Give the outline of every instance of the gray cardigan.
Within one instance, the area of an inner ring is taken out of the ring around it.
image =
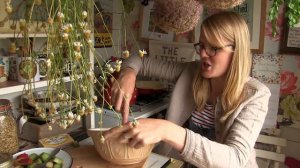
[[[221,123],[219,120],[223,113],[220,102],[218,101],[215,108],[215,126],[216,142],[208,139],[187,129],[186,128],[187,134],[184,149],[180,154],[184,160],[191,163],[196,166],[205,168],[210,167],[226,167],[230,168],[245,167],[257,167],[255,156],[254,146],[263,124],[268,110],[268,102],[271,94],[268,88],[256,79],[249,77],[245,89],[247,89],[248,97],[242,103],[226,121],[225,123]],[[162,61],[148,58],[131,57],[123,63],[122,68],[130,67],[132,68],[141,75],[145,76],[154,77],[167,80],[176,84],[173,90],[167,114],[166,119],[180,125],[182,125],[190,116],[195,107],[192,90],[192,81],[195,70],[199,68],[199,62],[179,63]],[[165,145],[164,150],[164,154],[169,154],[170,150]]]

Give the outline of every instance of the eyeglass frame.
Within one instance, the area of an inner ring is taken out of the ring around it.
[[[213,50],[214,54],[210,54],[207,52],[207,48],[205,44],[201,42],[197,42],[199,43],[195,43],[194,46],[194,47],[196,51],[196,53],[200,55],[201,50],[200,52],[200,50],[204,49],[204,50],[209,57],[214,57],[217,53],[217,51],[223,49],[227,47],[232,47],[234,50],[234,45],[230,44],[226,45],[222,47],[216,47],[209,45],[208,48],[209,46],[212,52]],[[201,46],[202,43],[202,46],[205,46],[203,47],[201,47]],[[233,50],[232,52],[234,52]]]

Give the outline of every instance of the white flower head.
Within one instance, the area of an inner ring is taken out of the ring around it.
[[[98,97],[97,96],[93,96],[93,100],[95,103],[98,99]]]
[[[87,22],[80,22],[79,25],[80,28],[85,29],[87,26]]]
[[[146,53],[147,55],[147,52],[143,49],[144,50],[139,50],[139,55],[142,59]]]
[[[48,58],[46,62],[47,66],[47,67],[51,67],[51,60],[49,59]]]
[[[76,118],[76,119],[78,122],[81,121],[81,115],[77,115]]]
[[[81,42],[77,42],[79,41],[73,43],[74,49],[75,51],[80,52],[80,49],[83,45],[82,46]]]
[[[91,30],[84,30],[83,32],[85,39],[89,39],[90,38]]]
[[[88,14],[87,11],[83,11],[82,14],[81,14],[83,19],[87,18]]]
[[[122,51],[124,52],[122,53],[124,58],[128,58],[130,54],[128,50],[124,50],[126,51]]]
[[[122,64],[122,60],[117,60],[116,63],[117,65],[121,65]]]
[[[117,64],[115,67],[116,72],[120,72],[121,67],[122,66]]]
[[[76,52],[74,52],[75,58],[76,61],[80,61],[82,57],[82,56],[81,52],[74,51]]]
[[[53,130],[51,129],[53,129],[51,125],[48,125],[48,130],[51,131]]]
[[[82,101],[86,104],[88,104],[88,103],[87,99],[85,99]]]
[[[115,70],[111,67],[109,68],[108,69],[110,73],[114,73]]]
[[[102,108],[98,108],[97,107],[96,112],[99,114],[103,113],[103,109]]]
[[[26,26],[26,20],[24,19],[20,19],[19,22],[20,26]]]
[[[74,119],[74,115],[71,111],[69,112],[68,113],[68,119]]]
[[[105,142],[105,139],[103,135],[101,135],[100,142],[103,143]]]
[[[64,40],[68,40],[69,36],[69,34],[67,33],[62,33],[62,37]]]
[[[5,11],[7,14],[11,14],[13,10],[13,9],[10,3],[8,3],[10,2],[6,3]]]
[[[62,21],[64,18],[64,14],[61,12],[59,12],[58,11],[57,16],[58,21]]]

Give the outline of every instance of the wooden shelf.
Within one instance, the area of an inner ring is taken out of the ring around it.
[[[0,95],[8,94],[18,92],[23,91],[24,87],[24,84],[26,83],[22,83],[15,81],[8,81],[0,83]],[[38,81],[33,84],[35,88],[39,88],[47,86],[47,80],[41,80],[43,81]],[[70,77],[64,77],[65,82],[69,82],[70,81]]]
[[[0,39],[13,38],[21,38],[24,36],[21,34],[16,34],[11,33],[7,34],[0,34]],[[48,36],[44,33],[39,33],[35,34],[30,34],[29,37],[46,37]]]

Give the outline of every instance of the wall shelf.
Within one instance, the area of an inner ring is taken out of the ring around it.
[[[0,39],[15,38],[21,38],[24,36],[22,34],[18,34],[11,33],[7,34],[0,34]],[[44,33],[39,33],[35,34],[30,34],[29,37],[46,37],[48,36]]]
[[[18,92],[23,91],[24,87],[24,83],[22,83],[15,81],[8,81],[0,83],[0,95],[8,94]],[[47,86],[47,82],[49,81],[45,80],[41,80],[43,81],[38,81],[33,84],[35,88],[39,88]],[[64,77],[65,82],[69,82],[70,81],[70,77]]]

